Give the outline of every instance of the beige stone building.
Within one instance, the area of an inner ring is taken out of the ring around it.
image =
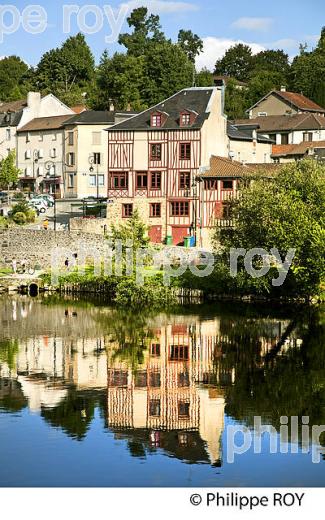
[[[280,91],[274,90],[270,92],[251,107],[248,110],[249,118],[252,119],[258,117],[279,116],[284,115],[307,114],[324,115],[325,109],[306,97],[302,94],[293,92],[286,91],[286,87],[282,87]]]

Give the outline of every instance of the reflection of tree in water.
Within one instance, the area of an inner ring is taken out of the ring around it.
[[[150,339],[153,339],[153,333],[148,327],[148,315],[143,313],[117,310],[114,310],[107,319],[100,315],[99,320],[105,324],[105,332],[108,336],[111,347],[111,361],[124,361],[135,372],[139,364],[140,366],[144,361],[144,351],[148,348]]]
[[[19,351],[19,344],[18,340],[14,339],[4,339],[0,341],[0,363],[4,363],[7,364],[10,370],[14,370],[16,363],[16,357]]]
[[[254,416],[261,416],[263,422],[279,428],[281,416],[309,416],[311,425],[315,424],[320,425],[325,423],[325,336],[324,315],[320,310],[311,312],[306,318],[298,320],[296,334],[302,341],[300,345],[292,346],[280,355],[267,355],[263,357],[260,352],[260,346],[256,337],[254,342],[254,334],[250,334],[250,341],[246,341],[240,346],[237,340],[223,346],[222,352],[224,357],[216,362],[221,369],[229,369],[232,365],[236,370],[236,376],[234,384],[226,387],[226,412],[237,420],[245,422],[249,425],[253,425]]]
[[[47,408],[43,407],[41,413],[42,417],[53,427],[60,427],[69,436],[79,441],[85,438],[93,419],[96,407],[105,408],[105,393],[92,391],[78,391],[73,388],[69,388],[67,397],[58,405],[53,408]]]

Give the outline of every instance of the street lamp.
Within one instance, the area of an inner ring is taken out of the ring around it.
[[[33,155],[32,159],[33,163],[33,177],[35,180],[35,192],[36,190],[36,182],[35,169],[35,165],[38,163],[39,159],[39,151],[36,149],[33,150]]]
[[[55,177],[54,180],[54,189],[52,195],[53,195],[54,203],[54,231],[56,231],[57,218],[56,207],[56,196]],[[51,170],[55,165],[56,164],[52,161],[47,161],[45,164],[45,169],[47,170],[46,177],[48,179],[52,178],[51,177]]]
[[[192,209],[193,221],[191,227],[193,229],[193,233],[195,240],[195,245],[197,241],[197,216],[198,186],[199,182],[200,184],[200,179],[198,178],[194,178],[190,187],[186,187],[185,190],[185,196],[192,199]]]
[[[89,170],[90,173],[93,173],[94,171],[95,158],[95,154],[91,154],[89,157],[88,161],[90,165]],[[97,167],[96,178],[97,198],[97,201],[99,198],[99,182],[98,164],[98,160],[96,163]]]

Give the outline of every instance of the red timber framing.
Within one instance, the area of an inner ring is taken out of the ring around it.
[[[177,130],[160,129],[156,128],[146,132],[147,140],[147,156],[143,161],[144,169],[135,170],[134,163],[137,132],[126,131],[120,132],[108,131],[108,198],[148,198],[154,202],[154,199],[164,199],[166,207],[166,219],[163,231],[163,235],[167,234],[167,226],[185,226],[190,227],[193,221],[193,212],[194,202],[191,185],[199,173],[199,169],[201,165],[201,129],[181,128]],[[189,210],[189,215],[172,215],[171,206],[172,201],[188,202]],[[126,187],[113,184],[114,176],[127,171],[128,182]],[[190,151],[189,158],[182,158],[181,146],[187,144]],[[185,185],[190,181],[190,186]]]
[[[229,218],[226,214],[227,206],[227,202],[238,196],[238,185],[239,179],[231,178],[233,179],[210,177],[212,178],[204,178],[200,184],[200,194],[201,218],[202,228],[210,228],[215,226],[216,221]],[[231,184],[233,188],[229,188]]]

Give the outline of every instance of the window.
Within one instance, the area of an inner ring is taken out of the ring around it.
[[[191,144],[189,143],[181,143],[180,146],[180,159],[183,160],[190,160],[191,158]]]
[[[123,204],[122,207],[122,217],[124,218],[128,218],[132,217],[133,211],[133,204],[129,204],[131,203],[127,204]]]
[[[67,155],[67,165],[70,166],[74,166],[75,164],[75,153],[71,152],[70,151]]]
[[[30,142],[30,134],[31,133],[27,132],[26,137],[26,143]]]
[[[99,176],[98,174],[98,185],[99,187],[103,187],[105,184],[105,182],[104,175],[100,174]]]
[[[149,402],[149,415],[155,417],[159,417],[161,412],[160,401],[159,399],[151,399]]]
[[[52,139],[52,141],[57,141],[57,134],[53,134]]]
[[[68,188],[73,188],[74,186],[74,174],[69,174],[68,177]]]
[[[138,388],[146,388],[147,386],[147,371],[145,370],[140,370],[142,371],[138,371],[135,376],[135,387]]]
[[[94,164],[96,165],[100,165],[101,163],[101,153],[94,153],[93,156],[94,160]]]
[[[182,113],[184,114],[181,114],[181,121],[180,119],[181,126],[189,126],[191,122],[191,118],[190,114],[186,113]]]
[[[190,404],[189,402],[179,401],[178,406],[178,413],[179,417],[185,418],[189,418],[190,414]]]
[[[161,217],[161,204],[159,203],[154,203],[150,204],[150,217]]]
[[[222,208],[222,218],[225,219],[230,219],[231,217],[231,207],[229,203],[223,203]]]
[[[11,129],[9,128],[7,129],[6,130],[6,139],[7,141],[11,140]]]
[[[138,172],[136,176],[136,188],[139,189],[147,188],[148,184],[148,176],[147,172]]]
[[[71,131],[69,132],[68,133],[68,145],[73,146],[74,144],[74,133],[75,132]]]
[[[179,201],[177,202],[172,202],[171,205],[171,216],[189,216],[189,202],[185,201]]]
[[[156,114],[152,114],[151,119],[151,126],[154,127],[161,127],[162,125],[162,115],[158,113]]]
[[[233,188],[233,181],[231,180],[227,180],[222,182],[222,189],[225,190],[232,190]]]
[[[289,135],[287,134],[281,134],[281,143],[282,145],[286,145],[289,144]]]
[[[56,152],[56,148],[52,148],[54,149],[51,149],[50,154],[51,158],[56,158],[57,154]]]
[[[101,132],[92,132],[92,144],[95,145],[101,145]]]
[[[190,385],[189,374],[187,371],[178,374],[178,386],[181,387],[189,387]]]
[[[89,183],[91,187],[96,187],[97,184],[96,179],[96,175],[94,174],[90,174],[89,177]]]
[[[259,116],[263,117],[266,117],[267,116],[267,112],[258,112],[258,116],[261,117]]]
[[[39,134],[38,139],[39,142],[43,142],[43,134]]]
[[[188,346],[180,345],[171,345],[170,350],[170,359],[171,361],[184,360],[188,360],[189,358],[189,350]]]
[[[161,189],[161,172],[152,172],[151,175],[151,188],[154,189]]]
[[[160,344],[153,343],[155,344],[151,344],[151,355],[155,357],[160,357]]]
[[[304,132],[303,135],[303,141],[305,142],[309,142],[313,141],[313,133],[311,132]]]
[[[111,174],[111,188],[114,189],[119,189],[123,188],[127,189],[128,187],[128,176],[127,172],[115,172]]]
[[[179,183],[179,188],[181,189],[185,189],[190,187],[190,172],[180,172]]]
[[[151,147],[151,160],[158,161],[160,161],[162,157],[162,145],[160,144],[152,144]]]
[[[29,149],[28,148],[25,152],[25,159],[31,159],[31,150]]]
[[[159,388],[161,385],[161,375],[159,371],[154,371],[150,372],[150,386],[154,388]]]

